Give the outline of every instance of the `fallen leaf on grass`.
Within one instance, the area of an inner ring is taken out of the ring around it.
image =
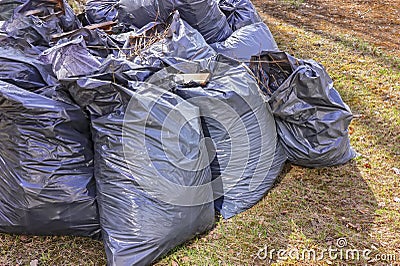
[[[350,126],[349,127],[349,135],[352,135],[353,134],[355,130],[354,131],[354,127]]]

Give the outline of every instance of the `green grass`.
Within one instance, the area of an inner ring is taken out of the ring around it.
[[[293,7],[297,8],[301,6],[305,1],[303,0],[280,0],[281,2],[291,5]]]
[[[311,58],[323,64],[334,79],[336,87],[358,118],[351,125],[352,131],[351,140],[353,147],[363,156],[344,166],[320,169],[307,169],[296,166],[287,166],[275,188],[254,208],[227,221],[219,220],[212,231],[175,249],[157,263],[157,265],[267,265],[269,262],[257,259],[257,251],[265,246],[277,249],[295,248],[300,249],[312,248],[323,249],[335,244],[337,239],[343,237],[347,239],[349,247],[360,249],[370,248],[377,249],[374,253],[389,254],[397,253],[400,262],[400,204],[394,201],[394,197],[400,197],[400,178],[391,168],[400,168],[400,117],[399,113],[400,93],[400,82],[399,57],[377,48],[363,40],[336,32],[333,38],[324,32],[318,33],[289,24],[278,18],[267,16],[264,12],[264,16],[281,49],[299,58]],[[88,239],[69,237],[38,237],[12,236],[2,234],[0,238],[0,265],[29,265],[30,261],[37,259],[41,265],[104,265],[106,261],[102,243]],[[333,261],[326,259],[317,264],[325,265],[345,263],[352,265],[360,265],[359,261]],[[312,263],[293,260],[273,262],[278,265],[309,265]],[[380,265],[379,261],[371,264]]]

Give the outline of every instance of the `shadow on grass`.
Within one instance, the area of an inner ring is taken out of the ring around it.
[[[361,254],[364,249],[370,249],[376,243],[369,235],[375,216],[375,212],[378,207],[374,194],[361,175],[356,162],[352,161],[344,166],[320,169],[305,169],[296,165],[257,209],[265,207],[269,212],[264,212],[263,223],[267,231],[261,244],[257,256],[254,256],[254,265],[267,264],[276,261],[280,257],[289,261],[307,265],[313,262],[323,261],[344,262],[346,257],[340,260],[340,250],[356,249],[360,250],[359,259],[349,256],[348,264],[359,264],[366,261]],[[330,248],[337,249],[331,256],[327,253],[323,254],[323,250]],[[315,258],[308,254],[313,251],[315,252]],[[288,252],[291,252],[292,260]],[[305,257],[301,257],[303,252]]]
[[[200,261],[212,265],[268,265],[279,260],[279,255],[294,265],[309,265],[314,263],[330,261],[336,263],[346,263],[350,265],[358,265],[367,261],[362,255],[363,250],[371,248],[376,242],[370,235],[378,205],[373,192],[363,178],[355,160],[343,166],[319,169],[309,169],[296,166],[286,165],[275,186],[261,202],[249,210],[226,221],[218,217],[217,226],[211,231],[187,243],[176,248],[165,256],[157,265],[171,265],[174,261],[180,265],[189,265],[196,264]],[[346,250],[359,250],[359,255],[355,254],[354,259],[350,253],[346,262]],[[337,244],[339,238],[346,243],[340,242],[344,254],[341,260]],[[322,256],[322,251],[330,248],[338,250],[330,255],[327,253]],[[290,259],[288,251],[293,257],[297,251],[298,258]],[[310,250],[315,252],[315,258],[308,254]],[[306,251],[304,261],[301,253]]]

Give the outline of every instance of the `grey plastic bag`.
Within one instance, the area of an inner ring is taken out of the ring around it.
[[[153,75],[148,81],[171,90],[194,105],[200,108],[205,136],[211,139],[213,144],[208,145],[213,179],[213,189],[216,209],[227,219],[252,207],[262,198],[273,185],[281,170],[283,165],[287,158],[277,141],[277,137],[274,118],[268,106],[259,91],[257,83],[246,67],[231,59],[220,56],[211,60],[204,60],[196,63],[180,60],[173,65]],[[197,74],[211,74],[207,82],[191,82],[183,84],[176,80],[183,74]]]
[[[276,43],[269,29],[265,23],[261,22],[249,25],[241,28],[234,32],[226,41],[217,43],[211,44],[211,46],[216,52],[232,58],[236,59],[240,61],[250,61],[251,57],[260,53],[263,51],[279,51]]]
[[[71,8],[66,1],[61,1],[61,5],[57,5],[53,2],[43,2],[39,0],[29,0],[22,5],[16,8],[13,16],[1,28],[6,32],[8,36],[18,38],[24,39],[31,44],[43,50],[51,46],[52,42],[52,36],[59,33],[71,31],[79,28],[82,26]],[[25,13],[31,11],[40,12],[35,15],[30,15],[26,16]]]
[[[120,0],[118,6],[118,18],[119,22],[125,25],[133,25],[137,28],[141,28],[147,24],[151,22],[165,22],[173,9],[165,9],[163,6],[163,1],[155,0]],[[172,1],[165,1],[167,3]]]
[[[99,60],[91,54],[87,48],[84,40],[82,36],[79,37],[71,41],[59,44],[48,49],[43,52],[40,57],[43,62],[47,64],[52,66],[54,73],[56,74],[58,79],[62,79],[77,76],[84,76],[92,74],[98,70],[101,64]]]
[[[183,119],[187,113],[194,113],[196,118],[196,108],[186,103],[176,95],[166,92],[156,93],[157,89],[139,86],[140,83],[132,83],[130,89],[112,82],[88,77],[69,81],[68,88],[78,103],[90,113],[95,152],[95,174],[97,182],[99,207],[105,246],[109,265],[147,265],[183,242],[211,228],[214,223],[214,213],[211,186],[202,189],[197,193],[187,195],[181,191],[183,187],[193,187],[207,185],[211,180],[210,168],[196,169],[192,167],[186,167],[179,154],[183,153],[186,158],[197,158],[200,150],[201,126],[199,116],[182,128],[176,127],[176,119],[168,120],[168,113],[173,112],[176,118]],[[119,71],[126,72],[129,64],[125,64]],[[202,197],[205,201],[199,202]]]
[[[44,87],[57,85],[57,81],[50,67],[39,60],[40,51],[22,39],[7,37],[0,40],[0,63],[2,67],[0,69],[0,80],[2,80],[28,90],[33,91]]]
[[[155,43],[145,50],[141,51],[140,56],[137,56],[133,61],[138,64],[153,66],[161,66],[163,59],[173,57],[191,60],[202,60],[216,55],[215,51],[208,45],[202,35],[198,31],[191,27],[188,23],[181,19],[179,13],[175,12],[165,38]]]
[[[276,120],[280,141],[290,161],[296,164],[309,167],[323,167],[344,164],[355,157],[355,153],[350,145],[348,128],[353,116],[348,106],[344,103],[339,94],[333,87],[333,82],[322,65],[312,60],[298,60],[284,53],[272,53],[266,52],[253,58],[254,62],[251,67],[271,96],[268,101]]]
[[[31,46],[25,40],[8,37],[0,40],[0,104],[0,183],[0,232],[45,235],[77,235],[98,237],[100,230],[98,218],[93,171],[93,150],[87,118],[78,106],[74,105],[68,95],[59,89],[59,85],[50,67],[38,60],[40,51]]]
[[[8,83],[0,81],[0,125],[1,129],[0,138],[0,231],[8,233],[43,235],[73,235],[99,237],[100,230],[95,196],[95,185],[93,175],[93,155],[89,132],[88,121],[79,107],[38,94],[29,91]]]
[[[86,2],[85,7],[85,16],[87,20],[90,24],[95,24],[104,22],[109,21],[113,21],[117,20],[118,12],[118,7],[119,1],[117,0],[90,0]]]
[[[211,43],[220,42],[226,40],[232,33],[226,18],[219,8],[217,0],[176,0],[175,6],[180,13],[183,20],[187,21],[190,25],[201,33],[207,43]]]
[[[220,8],[226,16],[229,24],[233,31],[235,31],[245,26],[257,23],[262,21],[256,10],[254,6],[250,0],[222,0],[218,2]]]

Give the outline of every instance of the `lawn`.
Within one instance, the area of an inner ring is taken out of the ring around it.
[[[319,169],[308,169],[296,166],[287,165],[275,186],[263,200],[250,210],[227,221],[220,219],[213,230],[175,249],[155,265],[270,265],[269,258],[263,259],[265,251],[278,250],[295,251],[314,250],[318,252],[341,245],[344,250],[371,250],[369,264],[384,265],[391,263],[400,265],[400,193],[400,134],[400,0],[376,1],[315,0],[311,1],[282,0],[268,1],[255,1],[261,15],[272,31],[280,48],[299,58],[313,59],[323,64],[335,82],[335,86],[355,115],[351,128],[351,144],[361,156],[344,166]],[[102,243],[88,239],[72,237],[47,237],[13,236],[0,234],[0,265],[28,265],[36,260],[41,265],[104,265],[106,261]],[[318,262],[292,258],[279,258],[275,252],[272,262],[278,265],[359,265],[367,262],[363,257],[358,260],[354,258],[349,259],[325,255]]]

